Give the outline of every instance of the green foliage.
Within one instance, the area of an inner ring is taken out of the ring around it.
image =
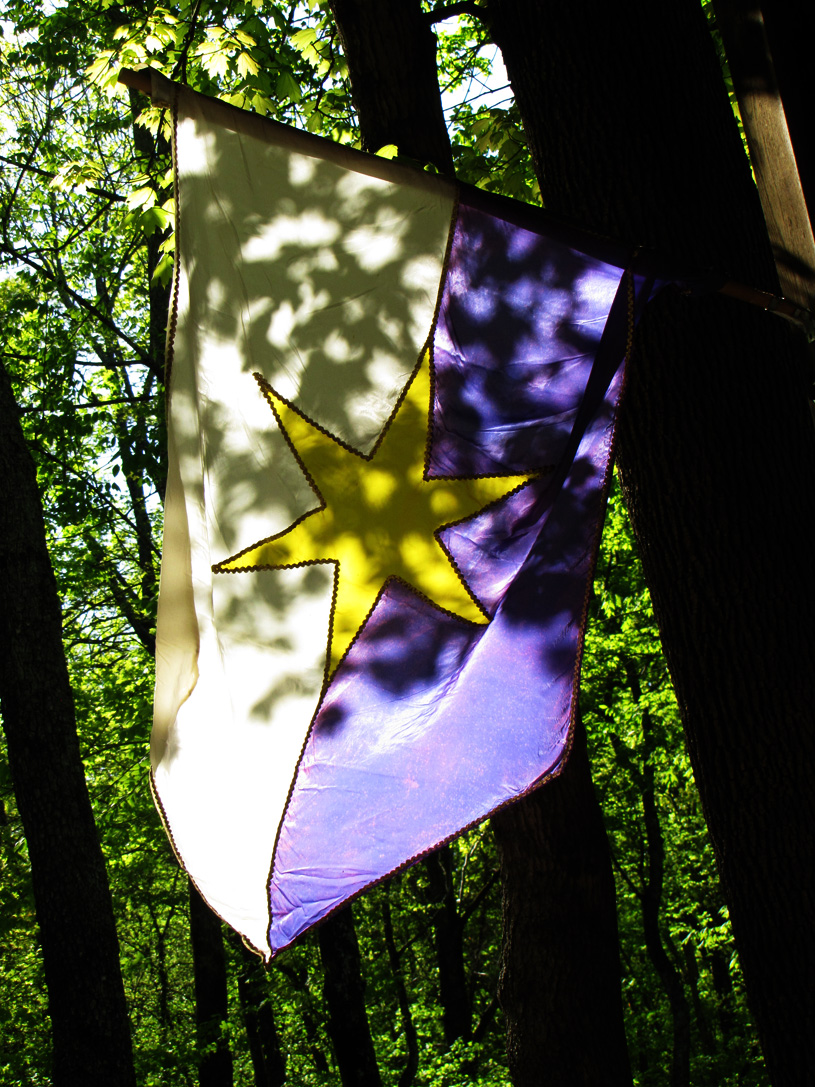
[[[672,1023],[668,1001],[648,953],[643,933],[642,904],[656,843],[646,827],[643,796],[649,788],[655,793],[659,830],[665,850],[664,881],[659,914],[661,937],[674,968],[681,975],[693,1018],[691,1082],[698,1085],[766,1084],[761,1055],[750,1024],[735,948],[682,732],[677,708],[632,533],[617,485],[612,489],[594,585],[583,672],[582,705],[589,738],[593,777],[603,808],[615,869],[629,1046],[638,1085],[658,1087],[669,1079]]]
[[[164,478],[163,339],[173,252],[173,214],[166,114],[116,84],[118,67],[148,65],[238,105],[346,143],[357,141],[345,66],[327,3],[277,4],[259,0],[183,1],[171,8],[141,2],[6,0],[5,18],[16,30],[0,43],[0,123],[3,143],[0,188],[0,310],[5,328],[3,361],[12,376],[41,487],[52,558],[63,600],[65,636],[87,776],[111,878],[140,1084],[196,1084],[194,1004],[186,886],[151,801],[147,784],[153,638]],[[638,1084],[665,1083],[672,1045],[670,1011],[643,937],[642,893],[649,876],[649,840],[643,816],[643,793],[653,786],[665,855],[659,931],[694,1010],[694,1084],[764,1084],[732,941],[650,604],[620,496],[614,489],[595,582],[583,674],[583,703],[595,774],[615,858],[628,1033]],[[444,1046],[434,931],[438,911],[424,866],[418,865],[355,904],[374,1042],[385,1083],[397,1083],[408,1059],[393,964],[384,950],[384,910],[389,909],[401,976],[419,1040],[418,1087],[506,1086],[502,1025],[495,1001],[499,970],[500,908],[496,856],[490,832],[482,827],[451,846],[452,880],[463,933],[464,968],[476,1040]],[[1,1081],[39,1086],[49,1084],[47,1008],[27,853],[4,753],[0,746],[0,983]],[[451,100],[449,122],[458,176],[478,186],[537,203],[540,199],[514,101],[481,103],[491,64],[486,23],[465,16],[438,28],[440,80]],[[309,936],[276,960],[263,982],[288,1062],[288,1082],[305,1087],[339,1082],[328,1036],[318,944]],[[242,959],[237,943],[228,940],[231,1040],[238,1084],[253,1082],[238,980]]]
[[[486,21],[462,15],[451,30],[444,24],[437,28],[440,83],[443,93],[455,103],[448,109],[448,121],[457,176],[479,187],[531,203],[541,204],[540,189],[530,165],[526,140],[521,127],[520,117],[509,87],[496,88],[491,78],[493,57],[496,51],[490,40]],[[483,97],[494,98],[496,90],[504,93],[499,103],[483,104]]]
[[[30,1085],[46,1082],[37,1073],[43,1054],[47,1055],[50,1048],[50,1031],[42,959],[37,940],[34,902],[31,884],[27,848],[14,801],[10,774],[4,746],[0,745],[0,983],[3,989],[0,1004],[0,1037],[4,1038],[0,1058],[0,1082]]]

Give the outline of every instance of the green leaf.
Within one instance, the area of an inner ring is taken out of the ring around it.
[[[156,229],[163,231],[172,223],[172,217],[160,207],[153,206],[148,208],[140,217],[140,225],[147,236],[151,235]]]
[[[170,281],[174,262],[172,254],[166,252],[160,259],[153,272],[153,279],[158,280],[165,287]]]
[[[301,90],[299,85],[289,71],[282,71],[278,76],[276,83],[276,94],[279,99],[289,100],[296,103],[300,102],[302,98]]]
[[[251,75],[257,74],[260,66],[249,53],[243,52],[238,55],[236,64],[239,74],[245,78]]]
[[[304,28],[292,35],[289,41],[293,47],[304,55],[309,51],[313,51],[314,44],[317,40],[317,32],[311,28]]]
[[[87,184],[97,181],[104,176],[104,169],[99,163],[90,161],[74,161],[63,164],[49,183],[51,189],[59,191],[65,191],[84,188]]]
[[[157,197],[155,189],[149,186],[145,186],[137,189],[130,194],[127,198],[126,203],[127,208],[132,211],[140,209],[150,208],[156,203]]]

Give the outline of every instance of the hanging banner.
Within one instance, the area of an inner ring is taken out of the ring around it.
[[[624,273],[626,254],[555,224],[540,212],[289,129],[178,87],[179,280],[169,393],[170,458],[157,644],[157,681],[152,756],[154,790],[179,858],[212,908],[268,958],[359,892],[417,859],[556,774],[569,750],[590,579],[602,524],[629,319],[651,288]]]

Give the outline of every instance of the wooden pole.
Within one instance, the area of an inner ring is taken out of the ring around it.
[[[754,173],[773,250],[782,293],[801,307],[811,308],[815,299],[815,242],[762,16],[758,0],[713,0],[717,23],[723,39],[750,153]]]
[[[797,233],[803,238],[808,236],[811,252],[802,244],[801,253],[809,254],[808,279],[800,277],[790,281],[791,286],[787,293],[789,297],[783,298],[736,282],[728,282],[715,289],[722,293],[775,313],[792,321],[803,328],[809,342],[815,341],[815,318],[808,308],[811,301],[815,300],[815,247],[802,193],[800,199],[805,219],[806,233],[801,226]],[[118,81],[124,85],[140,91],[149,97],[152,96],[153,84],[150,67],[137,70],[124,68],[119,71]],[[809,293],[798,288],[798,281],[809,283]],[[739,2],[739,0],[721,0],[725,3]],[[793,200],[788,206],[798,208]],[[794,155],[791,162],[794,169],[795,164]],[[797,180],[797,171],[793,175]],[[800,182],[797,188],[800,194]],[[783,108],[781,114],[783,121]]]
[[[137,90],[150,97],[152,93],[151,69],[147,68],[138,70],[123,68],[119,71],[118,81],[128,87]]]

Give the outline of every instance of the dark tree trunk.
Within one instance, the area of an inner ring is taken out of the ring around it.
[[[157,230],[147,238],[145,245],[146,250],[149,300],[149,353],[153,363],[151,368],[157,377],[163,373],[165,360],[165,344],[167,323],[170,301],[170,283],[153,278],[153,274],[161,258],[160,247],[166,236],[161,232]],[[142,109],[151,105],[149,98],[134,89],[128,91],[132,122],[132,136],[135,150],[145,171],[155,169],[157,158],[170,155],[170,147],[160,132],[155,135],[137,122]]]
[[[733,985],[727,957],[720,947],[713,949],[710,955],[710,966],[715,989],[718,997],[717,1008],[719,1027],[725,1047],[732,1036],[734,1019],[733,1014]]]
[[[507,1020],[507,1049],[514,1087],[613,1087],[632,1083],[624,1032],[613,874],[601,813],[589,774],[585,732],[578,722],[571,754],[561,775],[523,801],[492,818],[499,849],[504,893],[504,943],[499,998]]]
[[[556,782],[502,814],[499,834],[504,844],[502,864],[504,887],[505,948],[503,970],[509,1048],[512,1059],[518,1087],[529,1084],[631,1084],[624,1033],[617,945],[616,908],[608,845],[583,743],[581,756],[571,759],[561,786]],[[419,0],[382,5],[373,0],[332,0],[332,7],[349,60],[354,103],[359,115],[363,146],[373,149],[394,142],[406,153],[448,169],[450,151],[439,100],[435,64],[429,65],[418,29],[409,33],[397,20],[416,27],[421,17]],[[532,962],[560,960],[558,985],[532,966]],[[568,939],[556,928],[538,928],[534,918],[546,914],[567,925]],[[563,1038],[575,1035],[592,1039],[581,1052],[560,1045]],[[400,117],[410,117],[410,142],[401,136]],[[551,1045],[559,1051],[562,1064],[553,1069]],[[591,932],[580,931],[580,917],[591,923]],[[595,950],[593,961],[584,953],[587,945]],[[407,69],[413,82],[396,74]],[[565,866],[552,877],[556,863]]]
[[[220,919],[212,912],[190,880],[189,888],[190,932],[193,958],[199,1081],[200,1087],[233,1087],[233,1067],[226,1026],[228,1018],[228,999],[226,961]]]
[[[704,1055],[713,1055],[716,1049],[715,1041],[701,997],[699,990],[699,972],[695,949],[692,941],[688,940],[683,945],[682,952],[685,964],[685,972],[690,990],[701,1050]]]
[[[681,972],[668,953],[668,947],[672,947],[669,933],[663,940],[660,924],[664,887],[665,846],[657,803],[653,757],[656,743],[650,714],[646,708],[642,713],[642,769],[631,766],[632,776],[641,796],[646,847],[645,865],[641,875],[643,888],[639,892],[646,952],[663,988],[669,1004],[673,1028],[673,1036],[670,1087],[687,1087],[690,1081],[690,1012]],[[642,696],[641,685],[633,659],[624,664],[633,703],[639,706]],[[616,736],[611,736],[619,759],[622,745]]]
[[[394,934],[390,904],[390,894],[391,882],[386,882],[383,889],[384,893],[382,907],[384,936],[399,1007],[401,1020],[406,1042],[407,1060],[398,1081],[398,1087],[411,1087],[419,1066],[419,1051],[417,1035],[411,1012],[409,999],[401,968],[401,956],[397,947]]]
[[[289,981],[292,987],[300,996],[302,1021],[310,1054],[317,1072],[323,1075],[329,1074],[329,1066],[325,1054],[320,1045],[320,1032],[315,1018],[314,1000],[308,985],[308,970],[302,966],[295,969],[290,963],[276,961],[276,967]]]
[[[665,991],[669,1003],[673,1027],[673,1037],[670,1087],[688,1087],[690,1080],[690,1011],[681,974],[668,955],[660,930],[660,912],[662,904],[664,881],[664,842],[656,801],[653,761],[654,743],[650,715],[646,709],[642,718],[643,742],[642,803],[647,845],[647,871],[641,897],[641,905],[646,951]],[[639,702],[640,690],[638,680],[632,687],[635,702]]]
[[[436,40],[429,23],[421,11],[419,0],[389,0],[385,5],[379,0],[330,0],[349,70],[353,103],[359,118],[363,149],[373,152],[388,144],[396,144],[400,154],[424,162],[433,162],[442,173],[453,174],[452,155],[444,121],[436,72]]]
[[[445,1043],[449,1047],[458,1038],[470,1039],[471,1031],[471,1010],[465,975],[463,953],[463,919],[459,916],[453,882],[451,848],[445,845],[441,850],[429,857],[425,863],[431,896],[437,907],[433,918],[434,940],[439,976],[439,986]]]
[[[349,906],[331,915],[318,929],[319,944],[324,972],[324,994],[328,1008],[328,1032],[331,1039],[343,1087],[381,1087],[381,1079],[371,1038],[365,1005],[361,961],[351,907]]]
[[[61,610],[49,557],[35,470],[21,430],[17,408],[5,369],[0,363],[0,703],[16,797],[28,845],[53,1032],[53,1080],[56,1087],[135,1085],[128,1020],[119,962],[119,950],[108,883],[85,780],[76,731],[74,704],[62,644]]]
[[[689,300],[667,292],[646,311],[634,353],[618,446],[621,475],[683,719],[689,750],[719,866],[752,1007],[773,1084],[792,1087],[815,1080],[812,1040],[815,952],[812,891],[801,875],[811,867],[815,813],[813,798],[815,675],[815,567],[812,560],[815,513],[815,436],[807,407],[802,345],[780,320],[718,296]],[[514,88],[548,208],[597,230],[672,253],[684,267],[716,266],[732,277],[768,289],[776,286],[772,256],[760,209],[699,4],[692,0],[632,0],[622,6],[587,0],[559,6],[532,0],[492,0],[493,25]]]
[[[238,993],[254,1075],[255,1087],[283,1087],[286,1077],[286,1061],[277,1030],[267,974],[261,960],[235,935],[232,941],[240,958],[240,966],[238,974]]]
[[[155,943],[157,962],[158,987],[159,1029],[159,1044],[162,1048],[166,1048],[171,1027],[170,1004],[170,981],[167,960],[168,933],[174,910],[170,910],[163,923],[159,923],[152,906],[148,906],[148,911],[152,924],[155,937]]]

